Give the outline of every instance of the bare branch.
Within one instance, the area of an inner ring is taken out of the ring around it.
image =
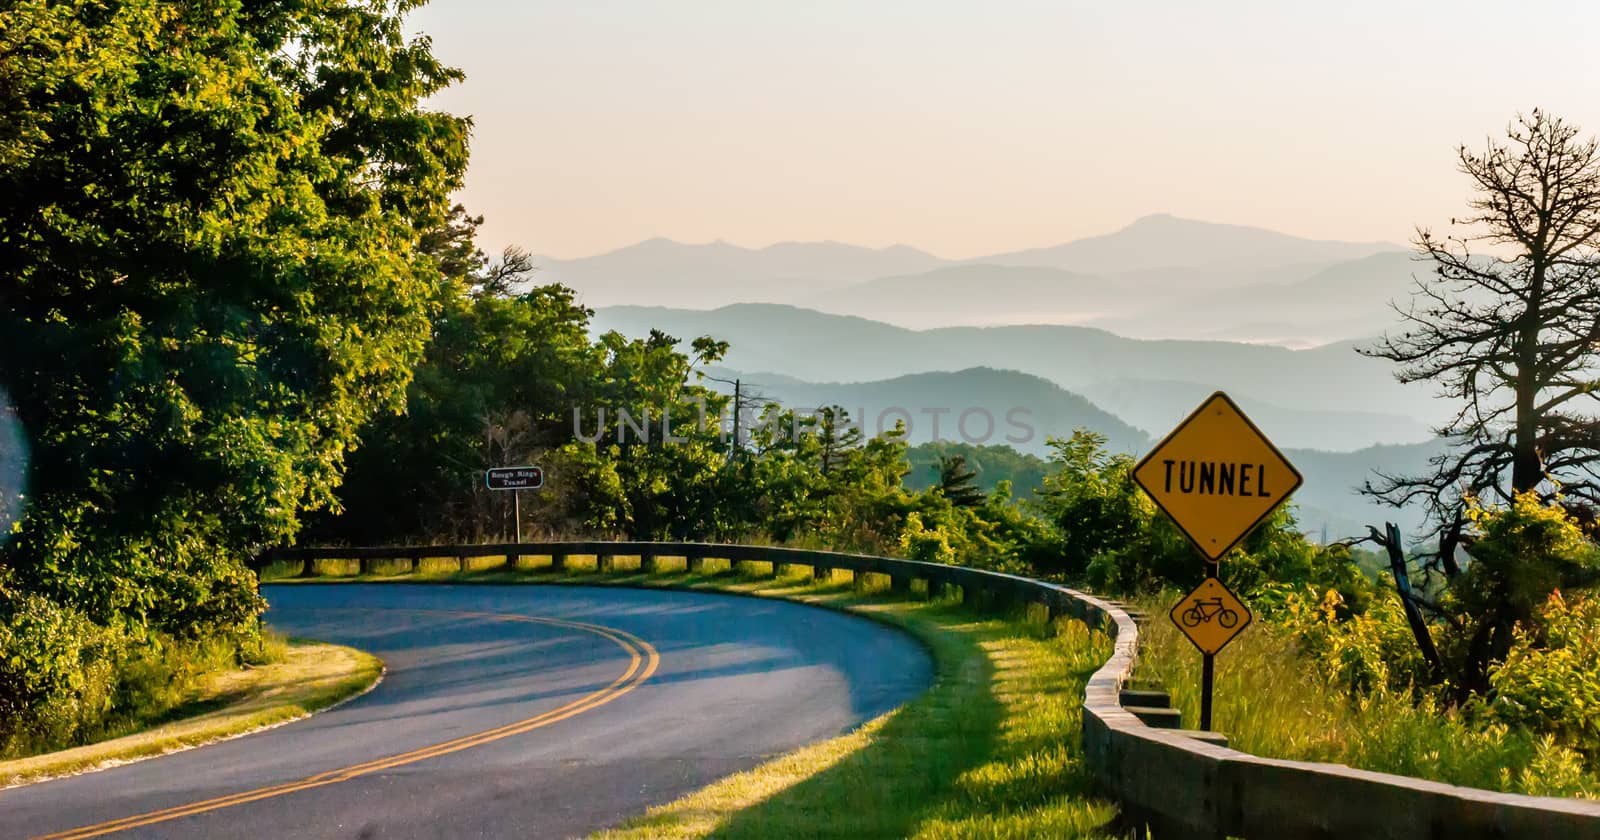
[[[1459,401],[1458,411],[1437,432],[1452,443],[1452,450],[1430,460],[1428,474],[1413,476],[1378,474],[1361,491],[1393,505],[1426,504],[1443,534],[1464,497],[1503,501],[1524,490],[1593,496],[1600,466],[1600,418],[1591,412],[1600,407],[1600,194],[1600,142],[1580,138],[1576,127],[1536,110],[1508,125],[1504,139],[1488,141],[1482,150],[1458,148],[1459,168],[1476,187],[1469,217],[1452,220],[1462,231],[1445,237],[1419,227],[1415,240],[1419,260],[1430,263],[1433,271],[1417,278],[1408,306],[1394,305],[1403,326],[1359,352],[1393,362],[1400,382],[1435,382],[1442,396]],[[1472,253],[1474,242],[1515,250],[1510,256],[1490,258]]]

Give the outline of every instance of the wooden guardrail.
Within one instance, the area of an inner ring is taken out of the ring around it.
[[[1139,632],[1134,619],[1116,604],[1061,585],[990,571],[873,556],[777,547],[695,543],[568,541],[480,545],[273,549],[259,556],[257,565],[301,562],[303,575],[316,576],[319,561],[358,561],[361,572],[396,571],[395,563],[417,564],[431,558],[453,558],[466,571],[474,558],[502,557],[512,566],[523,556],[549,556],[557,570],[572,556],[595,556],[602,573],[614,566],[615,557],[639,557],[641,571],[656,571],[658,557],[685,557],[690,570],[699,570],[707,559],[722,559],[734,565],[765,562],[775,576],[786,566],[806,566],[820,579],[838,570],[888,576],[892,589],[909,592],[913,580],[924,580],[931,593],[952,593],[975,604],[1041,604],[1054,616],[1073,616],[1114,635],[1114,653],[1089,679],[1084,699],[1082,733],[1086,759],[1102,789],[1122,803],[1125,826],[1141,835],[1146,826],[1157,838],[1447,838],[1460,840],[1559,837],[1563,840],[1600,839],[1600,802],[1503,794],[1329,764],[1260,758],[1203,741],[1177,731],[1150,727],[1120,704],[1120,694],[1132,675]]]

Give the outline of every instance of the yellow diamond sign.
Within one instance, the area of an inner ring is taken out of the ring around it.
[[[1304,479],[1226,394],[1217,391],[1137,464],[1132,476],[1210,561],[1217,561],[1300,486]]]
[[[1213,656],[1235,638],[1252,620],[1252,614],[1239,599],[1215,578],[1207,578],[1175,606],[1170,614],[1171,619],[1201,652]]]

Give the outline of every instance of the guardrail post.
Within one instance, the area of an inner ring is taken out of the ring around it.
[[[702,556],[690,555],[685,557],[686,563],[687,571],[691,573],[699,572],[703,569],[704,563],[706,558]]]
[[[640,568],[642,573],[649,574],[655,573],[657,569],[657,558],[655,554],[650,552],[645,552],[640,554]]]
[[[890,582],[889,591],[893,594],[902,596],[909,595],[911,588],[911,577],[907,576],[890,574]]]
[[[831,579],[832,568],[814,563],[812,566],[812,576],[814,581],[826,581]]]
[[[551,567],[553,571],[561,571],[565,570],[567,561],[567,555],[559,552],[555,552],[551,554]]]
[[[615,555],[605,554],[596,554],[596,569],[597,573],[602,574],[612,571],[615,566]]]
[[[464,573],[469,571],[469,566],[470,558],[463,554],[457,555],[458,570]]]
[[[727,573],[730,575],[739,575],[739,559],[731,557],[726,558],[728,565]]]

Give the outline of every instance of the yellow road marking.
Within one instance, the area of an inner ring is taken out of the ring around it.
[[[609,702],[632,690],[653,675],[659,664],[659,652],[649,643],[630,633],[601,625],[567,620],[501,613],[427,610],[393,610],[548,625],[593,633],[614,642],[630,655],[629,667],[606,687],[559,707],[520,721],[403,753],[321,773],[302,779],[104,822],[43,836],[35,840],[78,840],[144,826],[350,780],[364,775],[450,753],[520,734],[561,721]]]

